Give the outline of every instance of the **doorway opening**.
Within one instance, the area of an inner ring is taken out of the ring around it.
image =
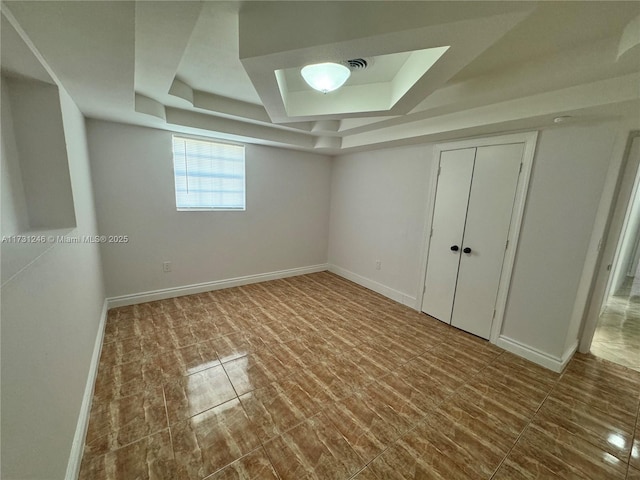
[[[628,183],[634,182],[626,208],[625,219],[612,264],[606,292],[592,341],[590,351],[594,355],[636,370],[640,372],[640,170],[637,170],[637,164],[640,157],[640,137],[636,136],[629,151],[629,164],[636,167],[634,178],[627,178]]]

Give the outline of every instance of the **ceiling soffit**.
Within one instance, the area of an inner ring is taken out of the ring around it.
[[[638,117],[640,56],[637,28],[640,3],[612,2],[606,8],[596,1],[578,5],[498,2],[236,2],[158,1],[130,2],[2,2],[3,24],[8,21],[56,83],[65,87],[84,114],[89,117],[253,143],[330,153],[336,153],[548,125],[559,115],[593,118]],[[355,72],[345,88],[326,95],[310,90],[299,76],[299,69],[307,63],[360,58],[370,59],[372,68]],[[9,39],[10,29],[3,28],[3,71],[36,77],[43,74],[38,65],[26,66],[22,54]],[[413,77],[396,92],[389,93],[394,80],[419,51],[448,46],[448,50],[435,61],[414,61]],[[373,84],[388,84],[383,95],[365,92]],[[286,94],[277,82],[276,70],[286,79]],[[560,29],[573,18],[571,33]]]
[[[407,8],[414,9],[413,16],[394,2],[371,5],[374,11],[364,18],[356,2],[322,5],[295,5],[297,24],[307,27],[290,29],[291,4],[267,1],[268,5],[252,4],[240,10],[239,25],[240,59],[271,120],[275,123],[356,117],[366,115],[400,115],[408,112],[529,15],[531,6],[510,3],[497,14],[494,5],[486,5],[484,12],[476,6],[475,18],[468,18],[459,5],[438,5],[439,23],[433,23],[432,8],[428,3],[411,4]],[[339,62],[355,58],[368,58],[409,53],[409,59],[397,67],[389,82],[363,81],[366,71],[360,73],[358,84],[347,84],[339,90],[325,95],[311,90],[301,91],[288,85],[285,78],[304,65],[329,61]],[[336,22],[337,18],[353,18],[359,14],[356,30],[350,22]]]

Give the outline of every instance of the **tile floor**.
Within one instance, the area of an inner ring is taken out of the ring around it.
[[[591,356],[577,355],[560,376],[331,274],[324,272],[111,310],[109,314],[81,470],[80,479],[268,479],[371,480],[402,479],[617,479],[640,480],[640,429],[637,424],[640,399],[640,373]]]
[[[591,352],[595,355],[628,367],[640,371],[640,296],[618,295],[610,297],[600,318],[592,341]]]

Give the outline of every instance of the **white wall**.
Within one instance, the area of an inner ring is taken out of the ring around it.
[[[574,126],[544,130],[539,137],[523,224],[503,326],[503,335],[552,357],[560,357],[563,353],[577,290],[618,125],[610,124]],[[401,297],[414,298],[418,295],[421,273],[420,262],[432,160],[431,156],[432,144],[339,156],[334,160],[330,228],[329,261],[338,271],[345,270],[352,273],[352,278],[370,286],[376,282]],[[382,259],[382,270],[375,271],[375,259]]]
[[[246,146],[246,172],[247,210],[243,212],[177,212],[175,205],[171,136],[170,132],[101,121],[91,120],[88,124],[89,142],[100,233],[106,235],[129,235],[128,245],[104,244],[102,249],[108,298],[322,264],[327,262],[328,227],[331,160],[326,156],[254,145]],[[162,271],[162,261],[172,261],[172,270],[169,274]]]
[[[2,105],[1,114],[0,144],[1,148],[0,160],[1,164],[1,225],[0,230],[3,235],[10,235],[26,231],[29,224],[25,197],[19,164],[19,160],[13,125],[13,116],[11,111],[10,96],[6,82],[0,81],[1,96],[0,105]]]
[[[567,127],[542,131],[539,137],[525,212],[502,332],[503,335],[554,357],[561,357],[566,343],[575,340],[566,338],[583,267],[617,131],[617,124]]]
[[[332,174],[329,261],[336,272],[377,290],[399,301],[413,305],[417,294],[416,289],[418,278],[425,273],[420,271],[420,251],[426,219],[426,208],[433,157],[432,146],[422,145],[383,150],[339,156],[334,161]],[[381,269],[376,271],[376,260],[381,260]]]
[[[69,228],[76,227],[67,156],[58,89],[57,86],[35,80],[19,78],[4,78],[3,81],[8,89],[12,119],[12,125],[18,156],[28,215],[28,226],[30,230]]]
[[[2,286],[2,336],[1,340],[2,406],[1,432],[2,450],[1,475],[3,479],[60,479],[64,477],[77,424],[104,301],[104,294],[99,252],[96,244],[53,244],[48,250]],[[83,117],[65,92],[61,91],[62,113],[77,226],[69,235],[95,235],[96,229],[90,174]]]

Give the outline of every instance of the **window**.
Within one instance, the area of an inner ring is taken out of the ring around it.
[[[176,200],[177,211],[212,210],[245,210],[245,169],[244,146],[173,136],[173,154]]]

